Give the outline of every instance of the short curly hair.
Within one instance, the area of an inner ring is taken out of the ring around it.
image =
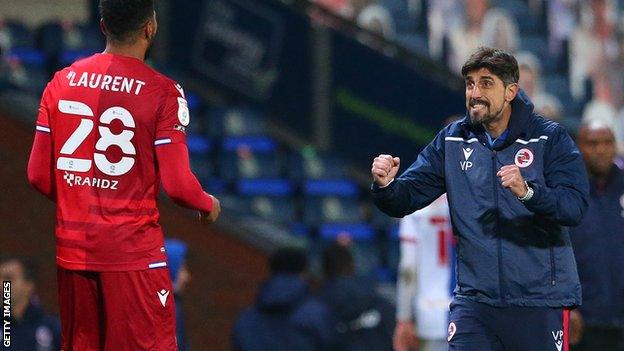
[[[473,53],[463,66],[461,70],[462,76],[465,78],[469,72],[483,68],[487,69],[502,80],[505,85],[519,82],[519,69],[517,59],[512,55],[502,50],[488,47],[480,47]]]
[[[152,18],[154,11],[154,0],[100,0],[99,5],[99,9],[100,15],[106,29],[106,34],[109,40],[120,42],[128,42],[133,40],[136,33],[140,29]]]

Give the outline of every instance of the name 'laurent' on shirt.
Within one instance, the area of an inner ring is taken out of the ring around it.
[[[71,87],[83,87],[118,92],[122,92],[130,94],[138,95],[141,89],[146,83],[140,80],[121,76],[114,76],[98,73],[82,72],[76,83],[76,72],[72,71],[68,73],[67,78]]]

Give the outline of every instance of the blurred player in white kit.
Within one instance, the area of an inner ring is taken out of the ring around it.
[[[446,351],[448,346],[446,338],[451,298],[451,285],[453,253],[453,239],[446,193],[428,206],[403,218],[400,223],[399,232],[401,257],[399,267],[399,277],[397,283],[397,322],[393,342],[395,351]]]

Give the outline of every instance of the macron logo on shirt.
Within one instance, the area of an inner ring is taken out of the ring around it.
[[[161,291],[157,292],[159,299],[163,307],[166,307],[166,304],[168,296],[170,292],[167,290],[162,289]]]
[[[474,149],[468,148],[463,148],[463,152],[465,157],[466,162],[468,160],[474,151]]]
[[[460,161],[460,166],[463,171],[466,171],[473,166],[473,164],[470,160],[469,162],[468,160],[474,151],[474,149],[468,148],[462,148],[465,159],[465,161]]]

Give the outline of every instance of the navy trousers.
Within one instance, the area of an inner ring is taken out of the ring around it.
[[[450,306],[450,320],[448,332],[449,351],[568,351],[568,335],[569,309],[565,308],[533,307],[496,307],[456,297]]]

